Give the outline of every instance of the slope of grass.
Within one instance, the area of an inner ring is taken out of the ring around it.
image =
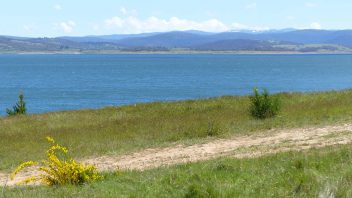
[[[167,168],[162,168],[141,172],[126,172],[105,174],[105,180],[98,182],[77,187],[73,186],[67,186],[58,188],[38,187],[6,188],[4,194],[8,197],[252,197],[328,197],[328,195],[335,195],[333,197],[352,197],[352,171],[351,167],[352,159],[352,145],[332,147],[317,150],[313,150],[302,152],[295,152],[283,153],[270,156],[253,159],[237,159],[225,158],[192,164],[183,165]]]
[[[248,111],[249,105],[249,97],[224,97],[202,100],[141,104],[119,107],[111,107],[98,110],[88,110],[57,112],[38,115],[20,116],[0,119],[0,171],[12,169],[22,161],[40,159],[47,145],[44,136],[51,136],[71,149],[73,156],[77,158],[95,155],[119,154],[149,147],[169,145],[174,142],[183,143],[194,143],[210,138],[227,137],[237,135],[251,134],[273,128],[283,128],[342,123],[352,121],[352,90],[335,92],[280,94],[283,109],[278,117],[262,121],[251,118]]]

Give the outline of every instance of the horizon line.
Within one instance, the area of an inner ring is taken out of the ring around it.
[[[175,32],[183,32],[192,34],[194,32],[206,33],[213,34],[217,34],[235,32],[252,34],[259,33],[273,32],[273,34],[276,30],[278,34],[280,31],[284,31],[280,33],[282,33],[286,32],[301,31],[308,31],[306,30],[313,31],[347,31],[352,30],[352,29],[321,29],[305,28],[301,29],[297,28],[284,28],[280,29],[276,29],[258,30],[245,29],[237,30],[222,31],[218,32],[206,31],[192,29],[188,30],[181,30],[159,31],[151,32],[129,33],[123,33],[107,34],[83,35],[71,35],[73,36],[68,35],[54,36],[31,36],[9,35],[0,35],[0,37],[7,37],[12,38],[10,37],[21,38],[52,38],[73,37],[96,37],[105,36],[124,35],[131,35],[152,34],[159,34]]]

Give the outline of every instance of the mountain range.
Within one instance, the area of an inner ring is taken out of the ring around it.
[[[162,32],[135,34],[124,34],[76,37],[34,38],[7,36],[0,36],[0,53],[112,53],[135,52],[180,52],[184,51],[215,52],[223,51],[238,52],[287,52],[310,53],[352,53],[352,30],[305,30],[285,29],[283,30],[275,30],[260,32],[247,31],[214,33],[198,31],[184,31]]]

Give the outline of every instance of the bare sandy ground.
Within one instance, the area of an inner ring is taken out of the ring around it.
[[[264,132],[260,135],[245,136],[228,139],[220,139],[202,144],[198,144],[189,146],[181,145],[163,148],[159,148],[147,149],[140,152],[119,156],[104,156],[85,159],[80,161],[89,164],[94,164],[99,171],[132,170],[138,170],[142,171],[148,169],[160,167],[212,159],[224,156],[239,158],[249,158],[272,154],[281,152],[301,150],[324,147],[333,145],[346,144],[352,143],[352,124],[345,124],[336,126],[328,126],[317,128],[303,128],[279,130],[273,130]],[[19,174],[14,181],[9,180],[9,175],[4,173],[0,173],[0,186],[13,186],[19,181],[28,176],[38,174],[35,170],[31,170]]]

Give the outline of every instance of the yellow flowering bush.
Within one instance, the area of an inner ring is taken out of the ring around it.
[[[55,143],[54,139],[50,137],[47,137],[47,141],[51,144],[50,148],[47,151],[47,159],[42,161],[38,162],[31,161],[25,162],[18,166],[12,174],[12,179],[14,179],[17,174],[26,167],[35,166],[36,169],[39,170],[40,174],[35,176],[31,176],[20,181],[19,184],[34,182],[38,181],[49,186],[53,186],[70,184],[73,185],[79,185],[84,183],[98,180],[103,177],[97,173],[95,167],[91,165],[85,165],[82,163],[78,163],[68,156],[68,149]]]

